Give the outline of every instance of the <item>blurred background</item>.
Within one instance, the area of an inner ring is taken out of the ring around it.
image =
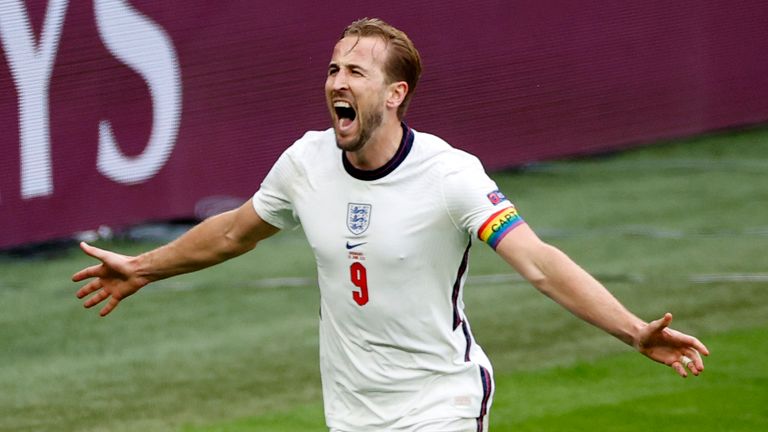
[[[524,1],[440,2],[417,0],[405,2],[256,2],[166,1],[5,1],[0,4],[3,55],[0,59],[1,114],[0,213],[0,249],[70,237],[74,233],[101,229],[102,234],[150,221],[197,219],[237,205],[252,195],[279,154],[306,131],[330,127],[322,88],[331,50],[346,24],[362,16],[377,16],[408,32],[423,56],[425,70],[406,121],[416,129],[437,134],[455,146],[476,154],[490,170],[524,166],[549,159],[614,151],[670,139],[768,121],[768,10],[762,1],[608,2]]]
[[[768,430],[768,319],[768,126],[768,2],[754,0],[612,1],[296,1],[0,0],[0,148],[0,431],[324,431],[317,352],[317,293],[314,259],[300,231],[282,232],[245,256],[201,272],[160,282],[127,300],[106,320],[82,309],[69,276],[94,261],[76,250],[80,238],[126,254],[137,254],[178,235],[198,220],[239,205],[253,194],[279,154],[306,131],[330,127],[322,89],[331,50],[346,25],[362,16],[379,17],[407,32],[420,51],[426,67],[405,121],[414,129],[435,134],[478,156],[532,228],[599,278],[629,308],[648,321],[672,310],[677,328],[701,337],[713,353],[701,378],[683,380],[564,312],[522,281],[488,247],[474,246],[465,300],[475,336],[494,363],[496,384],[491,431],[745,431]]]

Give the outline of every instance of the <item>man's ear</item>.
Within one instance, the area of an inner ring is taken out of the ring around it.
[[[403,102],[408,92],[408,84],[404,81],[398,81],[400,82],[395,82],[389,85],[388,96],[386,101],[387,107],[393,109],[397,109]]]

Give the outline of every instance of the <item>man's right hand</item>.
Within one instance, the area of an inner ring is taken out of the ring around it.
[[[117,254],[112,252],[89,245],[82,241],[79,246],[88,255],[98,259],[102,263],[82,269],[72,276],[72,281],[77,282],[91,279],[88,283],[79,289],[76,294],[78,298],[82,299],[90,294],[96,293],[84,301],[84,306],[89,309],[107,299],[109,299],[100,312],[100,316],[105,316],[117,307],[121,300],[133,294],[150,282],[148,279],[139,276],[135,270],[134,257]]]

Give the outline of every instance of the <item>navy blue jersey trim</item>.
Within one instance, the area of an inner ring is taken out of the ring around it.
[[[489,404],[493,390],[493,381],[491,375],[484,367],[480,366],[480,375],[483,388],[483,396],[480,413],[477,419],[477,432],[483,432],[483,423],[488,412]]]
[[[346,152],[342,152],[342,162],[346,172],[353,177],[360,180],[369,181],[380,179],[391,173],[403,162],[413,146],[414,138],[414,132],[402,121],[403,136],[400,144],[394,156],[383,166],[374,170],[362,170],[354,167],[349,161],[346,155]]]
[[[471,238],[463,255],[462,261],[457,272],[456,279],[453,286],[452,298],[453,312],[453,330],[456,330],[462,321],[459,313],[458,304],[458,299],[461,287],[461,280],[467,269],[468,263],[469,252],[471,245]]]
[[[467,324],[466,321],[462,321],[461,324],[463,333],[464,333],[466,344],[464,360],[466,362],[471,362],[470,353],[472,345],[472,337]]]

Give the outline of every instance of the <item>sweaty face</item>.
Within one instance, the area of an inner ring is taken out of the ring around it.
[[[325,86],[326,98],[335,132],[338,147],[346,151],[356,151],[362,149],[381,124],[384,116],[386,87],[383,63],[386,57],[386,48],[384,42],[377,38],[348,36],[336,43],[328,70],[328,74]]]

